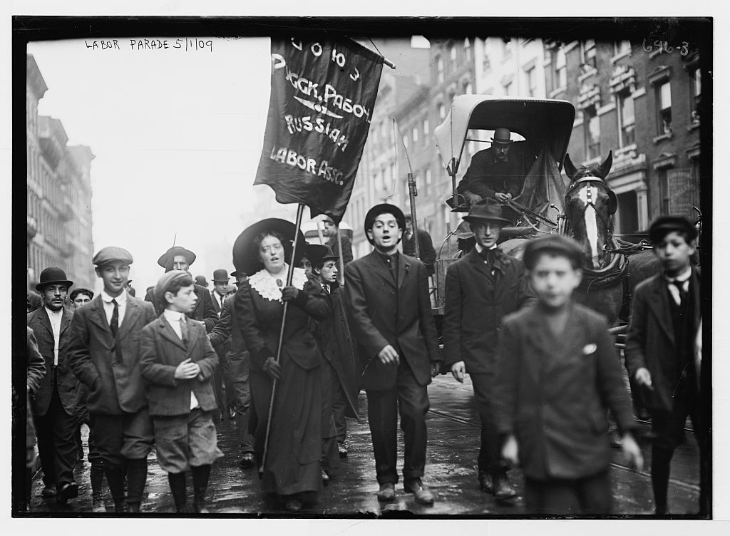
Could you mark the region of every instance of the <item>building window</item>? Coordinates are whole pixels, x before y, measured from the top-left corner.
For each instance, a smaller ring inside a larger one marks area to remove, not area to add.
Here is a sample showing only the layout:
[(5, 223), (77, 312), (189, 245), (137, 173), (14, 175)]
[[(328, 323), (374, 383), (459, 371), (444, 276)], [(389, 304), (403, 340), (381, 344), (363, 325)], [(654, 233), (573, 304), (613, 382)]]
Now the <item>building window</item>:
[(565, 53), (562, 47), (556, 51), (555, 68), (555, 79), (556, 85), (555, 89), (563, 88), (567, 87), (567, 80), (566, 57)]
[(526, 71), (527, 84), (528, 90), (528, 97), (535, 97), (537, 93), (537, 82), (536, 69), (537, 68), (533, 67)]
[(691, 120), (692, 124), (699, 124), (700, 120), (701, 83), (701, 72), (698, 66), (690, 72), (690, 96), (691, 100), (690, 104)]
[(456, 48), (457, 47), (453, 46), (450, 48), (451, 72), (456, 72), (457, 68), (457, 53)]
[(486, 47), (487, 43), (485, 39), (485, 43), (484, 56), (482, 61), (483, 65), (483, 69), (485, 73), (489, 73), (491, 70), (491, 64), (490, 59), (487, 48)]
[(658, 123), (657, 126), (659, 135), (670, 135), (672, 132), (672, 110), (670, 81), (666, 79), (666, 81), (656, 86), (657, 112)]
[(430, 133), (430, 128), (428, 119), (424, 119), (423, 124), (423, 131), (424, 137), (428, 136)]
[(431, 191), (432, 183), (431, 170), (427, 169), (425, 172), (426, 195), (430, 195)]
[(465, 57), (466, 61), (471, 61), (471, 45), (470, 41), (467, 37), (464, 42), (464, 47)]
[(586, 160), (591, 160), (600, 156), (600, 119), (596, 112), (595, 106), (592, 106), (584, 110), (585, 117), (584, 121), (585, 135)]
[(463, 87), (464, 87), (464, 94), (472, 94), (473, 92), (473, 90), (471, 82), (466, 82)]
[(629, 40), (620, 40), (622, 41), (617, 41), (613, 43), (613, 48), (614, 56), (622, 55), (631, 52), (631, 45)]
[(442, 102), (438, 106), (439, 118), (443, 120), (446, 116), (446, 112), (445, 107)]
[(436, 62), (437, 66), (437, 79), (438, 83), (443, 83), (444, 79), (444, 71), (443, 58), (439, 55)]
[(417, 127), (415, 125), (412, 129), (412, 136), (414, 144), (414, 147), (417, 142), (418, 142), (419, 136), (419, 131)]
[(635, 143), (635, 123), (634, 100), (628, 91), (626, 91), (618, 95), (619, 108), (619, 112), (618, 116), (619, 120), (620, 138), (620, 146), (624, 147)]
[(507, 38), (506, 38), (502, 40), (503, 46), (503, 58), (507, 58), (511, 57), (512, 53), (512, 43), (511, 39)]
[(594, 70), (596, 67), (596, 47), (595, 40), (591, 39), (580, 43), (581, 61), (582, 64), (593, 68)]
[(402, 141), (405, 148), (408, 149), (408, 137), (405, 135), (402, 136)]
[(507, 96), (511, 96), (512, 94), (513, 83), (510, 81), (503, 85), (504, 91), (504, 95)]

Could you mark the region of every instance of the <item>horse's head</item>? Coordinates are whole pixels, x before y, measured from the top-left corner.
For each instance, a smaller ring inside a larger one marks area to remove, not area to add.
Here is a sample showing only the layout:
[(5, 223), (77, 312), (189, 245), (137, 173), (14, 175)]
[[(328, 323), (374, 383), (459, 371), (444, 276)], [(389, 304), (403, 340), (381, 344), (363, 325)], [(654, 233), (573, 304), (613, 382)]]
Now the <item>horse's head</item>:
[(601, 165), (575, 167), (567, 154), (564, 163), (565, 172), (571, 181), (566, 193), (565, 206), (566, 215), (572, 229), (574, 238), (582, 245), (586, 261), (586, 266), (595, 269), (603, 268), (606, 255), (605, 250), (605, 245), (612, 231), (613, 222), (612, 215), (616, 212), (617, 204), (616, 196), (604, 181), (610, 170), (612, 163), (611, 151), (605, 161)]

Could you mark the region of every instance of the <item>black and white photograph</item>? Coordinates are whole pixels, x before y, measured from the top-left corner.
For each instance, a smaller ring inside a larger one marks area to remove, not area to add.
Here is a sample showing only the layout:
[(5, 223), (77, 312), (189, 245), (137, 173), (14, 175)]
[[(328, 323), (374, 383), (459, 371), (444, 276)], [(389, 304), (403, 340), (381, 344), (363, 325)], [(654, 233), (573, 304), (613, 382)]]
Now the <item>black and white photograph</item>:
[[(713, 363), (713, 252), (721, 229), (712, 216), (724, 209), (714, 189), (714, 121), (718, 29), (712, 16), (542, 16), (373, 16), (101, 16), (75, 12), (64, 17), (18, 12), (11, 17), (12, 151), (12, 421), (10, 513), (13, 520), (54, 518), (115, 519), (329, 519), (451, 521), (643, 520), (663, 522), (721, 519), (716, 430), (724, 424), (714, 400), (720, 381)], [(25, 271), (20, 267), (22, 216), (26, 216)], [(27, 304), (24, 347), (20, 309), (23, 286)]]

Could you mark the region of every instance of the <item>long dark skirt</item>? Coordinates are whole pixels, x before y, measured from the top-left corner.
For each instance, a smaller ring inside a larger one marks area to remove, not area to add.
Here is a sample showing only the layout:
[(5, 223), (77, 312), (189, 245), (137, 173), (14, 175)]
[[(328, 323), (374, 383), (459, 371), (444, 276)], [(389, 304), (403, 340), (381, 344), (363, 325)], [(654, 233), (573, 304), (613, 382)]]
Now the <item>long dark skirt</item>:
[[(304, 492), (320, 491), (322, 487), (320, 461), (322, 449), (321, 415), (322, 411), (321, 392), (321, 372), (319, 367), (309, 370), (302, 369), (286, 356), (282, 355), (283, 376), (277, 383), (269, 442), (262, 483), (264, 492), (288, 495)], [(266, 373), (252, 370), (250, 375), (253, 404), (256, 412), (255, 453), (260, 465), (263, 454), (267, 422), (267, 415), (273, 382)]]

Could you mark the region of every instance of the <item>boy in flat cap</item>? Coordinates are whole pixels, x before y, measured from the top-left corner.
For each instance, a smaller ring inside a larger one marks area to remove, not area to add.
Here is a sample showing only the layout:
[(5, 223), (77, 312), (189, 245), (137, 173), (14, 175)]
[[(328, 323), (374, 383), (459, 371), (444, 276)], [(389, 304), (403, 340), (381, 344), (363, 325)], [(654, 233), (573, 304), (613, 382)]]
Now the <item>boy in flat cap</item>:
[(379, 501), (395, 501), (395, 485), (398, 481), (397, 464), (397, 422), (399, 413), (405, 441), (404, 490), (413, 494), (418, 503), (430, 505), (434, 502), (433, 494), (422, 484), (426, 459), (427, 436), (426, 415), (430, 406), (427, 389), (432, 377), (439, 373), (442, 362), (436, 338), (436, 331), (429, 298), (426, 267), (417, 259), (400, 254), (397, 248), (405, 228), (404, 213), (395, 205), (381, 204), (370, 209), (366, 215), (364, 227), (368, 241), (376, 247), (372, 253), (345, 266), (345, 294), (349, 324), (359, 344), (361, 382), (368, 396), (368, 416), (374, 450), (377, 478), (380, 488), (377, 495)]
[(35, 334), (39, 351), (45, 362), (45, 372), (31, 399), (40, 456), (43, 472), (44, 487), (42, 494), (45, 498), (55, 497), (58, 503), (63, 504), (78, 495), (78, 487), (74, 479), (73, 470), (77, 455), (74, 433), (76, 429), (75, 409), (78, 387), (78, 381), (69, 366), (70, 326), (74, 313), (64, 307), (68, 290), (74, 283), (68, 280), (64, 271), (56, 267), (43, 269), (36, 289), (42, 294), (43, 306), (27, 315), (27, 325)]
[(155, 318), (153, 305), (129, 295), (126, 290), (132, 256), (127, 250), (117, 247), (104, 247), (93, 258), (96, 274), (103, 282), (103, 290), (90, 303), (77, 310), (72, 323), (69, 359), (75, 374), (88, 389), (87, 406), (98, 453), (101, 460), (117, 513), (124, 512), (125, 495), (124, 482), (126, 469), (128, 490), (125, 501), (130, 512), (139, 512), (147, 474), (147, 456), (153, 444), (153, 433), (139, 363), (141, 329)]
[(503, 321), (497, 360), (497, 372), (492, 395), (498, 432), (503, 439), (502, 455), (509, 463), (521, 465), (525, 479), (525, 499), (527, 511), (532, 514), (573, 515), (610, 515), (612, 501), (609, 469), (612, 458), (606, 409), (610, 409), (623, 433), (622, 444), (627, 460), (640, 471), (643, 462), (640, 450), (631, 433), (635, 426), (628, 393), (624, 386), (618, 356), (605, 319), (597, 313), (575, 302), (571, 295), (581, 282), (582, 255), (580, 246), (569, 238), (557, 234), (529, 241), (525, 249), (524, 261), (538, 299), (537, 303), (508, 316)]
[(709, 515), (708, 474), (708, 423), (703, 412), (703, 394), (699, 388), (700, 363), (697, 344), (701, 340), (700, 269), (689, 262), (696, 249), (697, 231), (689, 220), (681, 216), (668, 215), (657, 218), (650, 227), (649, 234), (654, 246), (654, 252), (662, 264), (664, 271), (642, 282), (636, 287), (625, 353), (630, 374), (645, 391), (652, 419), (652, 427), (655, 437), (652, 452), (651, 472), (656, 515), (667, 515), (667, 493), (671, 459), (676, 448), (684, 439), (684, 427), (688, 415), (691, 419), (700, 450), (700, 515)]
[(193, 513), (206, 513), (205, 496), (212, 463), (223, 455), (217, 447), (217, 437), (212, 415), (217, 406), (212, 380), (218, 363), (218, 357), (200, 323), (192, 322), (185, 316), (195, 307), (197, 301), (192, 276), (185, 271), (173, 270), (162, 276), (155, 287), (155, 298), (164, 305), (164, 313), (143, 329), (140, 359), (142, 374), (147, 384), (147, 392), (154, 429), (158, 464), (166, 471), (176, 508), (178, 513), (189, 513), (186, 494), (186, 471), (192, 471), (194, 494)]
[[(195, 284), (195, 293), (198, 299), (195, 307), (192, 312), (187, 313), (188, 318), (202, 322), (205, 326), (208, 333), (212, 330), (218, 319), (218, 315), (216, 312), (210, 292), (205, 286)], [(181, 246), (173, 246), (164, 253), (158, 260), (158, 265), (164, 268), (166, 272), (173, 270), (182, 270), (187, 272), (196, 259), (195, 253)], [(164, 310), (154, 296), (154, 290), (150, 287), (144, 300), (153, 303), (158, 317)]]

